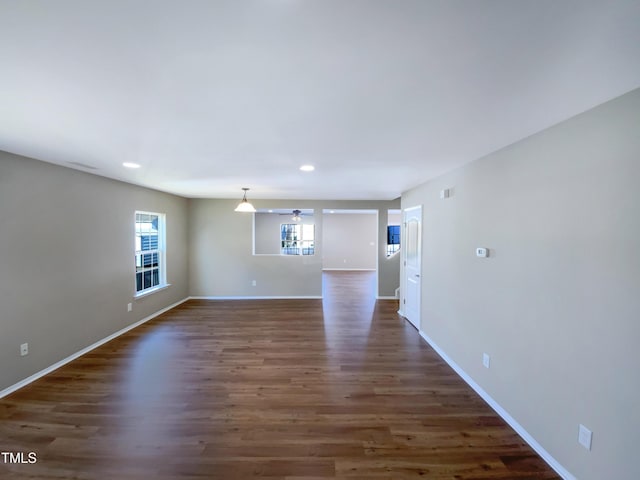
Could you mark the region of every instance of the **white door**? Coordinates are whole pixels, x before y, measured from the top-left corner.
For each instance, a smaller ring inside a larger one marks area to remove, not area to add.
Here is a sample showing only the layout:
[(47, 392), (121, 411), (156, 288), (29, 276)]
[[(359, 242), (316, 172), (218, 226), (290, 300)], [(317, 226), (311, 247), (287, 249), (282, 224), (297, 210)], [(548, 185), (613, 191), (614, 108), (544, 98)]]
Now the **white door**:
[(405, 278), (405, 288), (403, 302), (403, 308), (404, 316), (418, 329), (420, 329), (421, 272), (421, 230), (422, 210), (421, 206), (404, 209), (404, 217), (403, 221), (404, 231), (403, 248), (404, 252)]

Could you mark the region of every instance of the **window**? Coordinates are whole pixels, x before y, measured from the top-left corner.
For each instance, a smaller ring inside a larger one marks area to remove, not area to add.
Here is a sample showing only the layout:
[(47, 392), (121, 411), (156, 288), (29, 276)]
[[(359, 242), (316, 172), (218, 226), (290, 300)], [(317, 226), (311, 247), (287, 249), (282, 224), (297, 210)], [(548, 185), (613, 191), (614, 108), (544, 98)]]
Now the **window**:
[(400, 225), (389, 225), (387, 228), (387, 258), (397, 252), (400, 248)]
[(140, 294), (166, 285), (165, 262), (165, 218), (164, 214), (145, 212), (136, 212), (135, 217), (135, 255), (136, 277), (136, 294)]
[(314, 225), (310, 224), (281, 224), (281, 254), (286, 255), (314, 255)]

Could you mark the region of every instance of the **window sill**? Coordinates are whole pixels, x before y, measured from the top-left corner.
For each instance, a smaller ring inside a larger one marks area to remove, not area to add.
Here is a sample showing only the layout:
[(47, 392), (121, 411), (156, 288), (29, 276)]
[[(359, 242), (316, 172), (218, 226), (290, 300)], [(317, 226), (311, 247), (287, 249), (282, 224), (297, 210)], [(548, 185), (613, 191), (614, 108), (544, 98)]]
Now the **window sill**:
[(166, 289), (172, 285), (170, 284), (166, 284), (151, 288), (153, 289), (148, 289), (134, 295), (134, 299), (139, 299), (150, 295)]

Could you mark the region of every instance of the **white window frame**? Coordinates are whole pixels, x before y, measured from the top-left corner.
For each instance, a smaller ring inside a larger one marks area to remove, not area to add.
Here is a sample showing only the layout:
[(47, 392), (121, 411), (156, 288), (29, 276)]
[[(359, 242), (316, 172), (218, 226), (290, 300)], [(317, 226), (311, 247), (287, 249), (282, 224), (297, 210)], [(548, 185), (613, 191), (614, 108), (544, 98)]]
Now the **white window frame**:
[[(158, 217), (158, 245), (156, 249), (150, 250), (138, 250), (136, 247), (136, 241), (134, 241), (134, 297), (141, 297), (165, 288), (168, 286), (166, 279), (166, 214), (162, 213), (136, 210), (134, 216), (134, 239), (138, 239), (138, 215), (152, 215)], [(144, 283), (144, 271), (154, 271), (157, 268), (158, 272), (158, 284), (145, 288), (144, 287), (140, 290), (137, 289), (137, 277), (138, 273), (142, 273)], [(143, 270), (138, 270), (138, 258), (150, 254), (158, 254), (158, 267), (140, 268)]]
[[(280, 254), (283, 256), (311, 256), (315, 255), (315, 224), (307, 224), (291, 222), (285, 223), (280, 223)], [(283, 241), (282, 236), (282, 229), (284, 225), (293, 225), (299, 227), (300, 233), (300, 238), (296, 239), (300, 246), (294, 247), (283, 247), (282, 244)], [(313, 230), (313, 239), (305, 239), (304, 234), (304, 226), (310, 226)], [(285, 248), (294, 248), (299, 249), (299, 253), (284, 253)], [(313, 254), (303, 254), (305, 249), (313, 248)]]

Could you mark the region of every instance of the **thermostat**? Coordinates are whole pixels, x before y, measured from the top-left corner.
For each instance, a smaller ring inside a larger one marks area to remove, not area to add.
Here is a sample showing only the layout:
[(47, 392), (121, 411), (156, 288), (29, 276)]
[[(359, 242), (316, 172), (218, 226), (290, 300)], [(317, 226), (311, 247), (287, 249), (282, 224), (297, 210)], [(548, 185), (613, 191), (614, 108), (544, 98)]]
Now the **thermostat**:
[(485, 258), (489, 256), (489, 249), (482, 247), (480, 247), (476, 249), (476, 256)]

